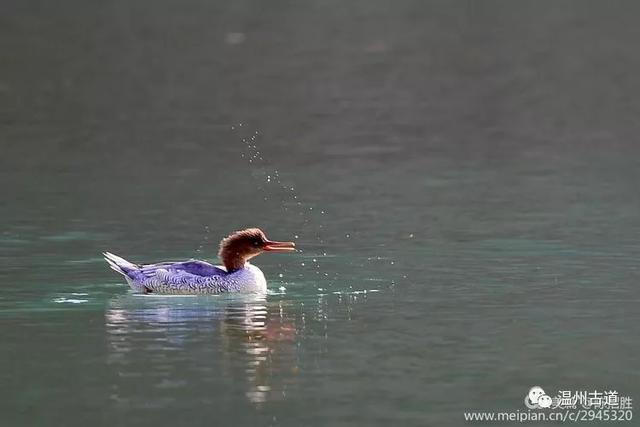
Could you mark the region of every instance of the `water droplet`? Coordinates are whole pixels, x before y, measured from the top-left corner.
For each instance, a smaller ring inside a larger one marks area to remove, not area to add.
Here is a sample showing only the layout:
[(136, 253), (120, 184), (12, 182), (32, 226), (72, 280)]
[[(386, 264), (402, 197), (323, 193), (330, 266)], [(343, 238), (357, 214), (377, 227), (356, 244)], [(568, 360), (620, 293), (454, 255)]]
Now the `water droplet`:
[(283, 278), (283, 274), (281, 273), (280, 272), (278, 276), (281, 278)]
[(294, 238), (297, 239), (300, 237), (298, 235), (294, 235)]
[(301, 266), (305, 266), (305, 263), (303, 262), (302, 261)]
[(317, 259), (315, 257), (312, 261), (315, 263), (317, 263)]
[(348, 232), (345, 236), (346, 238), (350, 238), (350, 234)]
[(413, 232), (412, 234), (411, 232), (409, 235), (409, 238), (413, 238), (414, 236)]

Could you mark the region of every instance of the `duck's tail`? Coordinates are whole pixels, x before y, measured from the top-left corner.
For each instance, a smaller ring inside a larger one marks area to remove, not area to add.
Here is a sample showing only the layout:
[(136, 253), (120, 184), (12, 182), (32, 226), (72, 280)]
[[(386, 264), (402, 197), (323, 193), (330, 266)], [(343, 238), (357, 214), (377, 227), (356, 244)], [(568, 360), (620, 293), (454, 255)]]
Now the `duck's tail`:
[(144, 291), (144, 287), (142, 283), (144, 277), (141, 273), (141, 266), (132, 263), (120, 257), (109, 252), (104, 252), (103, 255), (111, 269), (123, 275), (130, 287), (135, 291)]
[(104, 252), (103, 255), (108, 264), (109, 264), (110, 268), (128, 278), (131, 277), (130, 273), (137, 271), (140, 267), (124, 259), (109, 252)]

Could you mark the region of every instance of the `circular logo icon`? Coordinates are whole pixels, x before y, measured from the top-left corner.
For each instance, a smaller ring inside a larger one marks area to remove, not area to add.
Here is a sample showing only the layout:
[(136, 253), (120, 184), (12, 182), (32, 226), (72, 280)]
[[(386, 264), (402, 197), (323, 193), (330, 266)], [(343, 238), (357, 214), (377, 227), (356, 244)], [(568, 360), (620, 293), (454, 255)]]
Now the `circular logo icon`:
[(533, 386), (529, 391), (524, 400), (525, 406), (530, 409), (548, 408), (551, 406), (552, 400), (544, 391), (541, 387), (537, 386)]

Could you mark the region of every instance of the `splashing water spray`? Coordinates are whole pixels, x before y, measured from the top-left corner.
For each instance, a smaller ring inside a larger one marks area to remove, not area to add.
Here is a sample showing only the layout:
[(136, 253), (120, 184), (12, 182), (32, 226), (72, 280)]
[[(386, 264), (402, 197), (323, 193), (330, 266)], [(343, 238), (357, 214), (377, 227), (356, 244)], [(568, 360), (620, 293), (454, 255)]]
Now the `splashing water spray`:
[[(266, 161), (258, 145), (260, 131), (246, 132), (243, 122), (231, 126), (231, 131), (240, 137), (243, 146), (243, 150), (240, 155), (246, 162), (257, 185), (258, 192), (264, 194), (263, 199), (266, 203), (270, 197), (275, 197), (279, 194), (279, 205), (283, 213), (292, 214), (301, 219), (305, 229), (310, 229), (316, 244), (322, 248), (325, 242), (322, 233), (324, 229), (324, 220), (327, 214), (324, 209), (315, 209), (302, 201), (294, 186), (282, 180), (279, 170)], [(306, 269), (312, 269), (316, 279), (324, 278), (330, 280), (327, 286), (332, 286), (338, 278), (338, 274), (334, 272), (331, 276), (321, 268), (320, 258), (329, 256), (324, 250), (320, 253), (306, 255), (302, 249), (297, 250), (304, 255), (300, 265)], [(209, 242), (209, 227), (205, 225), (205, 237), (196, 252), (201, 252), (203, 246)], [(281, 273), (277, 276), (281, 279), (281, 291), (285, 290), (285, 274)], [(295, 240), (299, 240), (305, 231), (301, 231), (293, 236)], [(306, 276), (301, 272), (296, 278), (301, 279)], [(286, 268), (280, 264), (283, 273), (287, 272)]]

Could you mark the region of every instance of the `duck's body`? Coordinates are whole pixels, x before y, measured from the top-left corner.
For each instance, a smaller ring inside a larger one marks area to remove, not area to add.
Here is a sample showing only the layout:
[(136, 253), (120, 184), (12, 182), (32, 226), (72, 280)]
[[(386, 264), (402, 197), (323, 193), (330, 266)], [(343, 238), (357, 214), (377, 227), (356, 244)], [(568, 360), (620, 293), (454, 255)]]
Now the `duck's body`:
[(264, 293), (267, 289), (265, 276), (259, 268), (247, 262), (243, 267), (229, 273), (224, 266), (215, 266), (207, 262), (196, 260), (191, 260), (180, 262), (166, 262), (154, 264), (136, 265), (127, 261), (122, 258), (107, 252), (104, 256), (115, 271), (123, 275), (132, 289), (137, 292), (167, 294), (216, 294), (230, 292), (257, 293)]
[(248, 229), (233, 234), (222, 241), (219, 255), (225, 266), (215, 266), (204, 261), (194, 260), (137, 265), (109, 252), (103, 254), (112, 269), (123, 275), (132, 289), (137, 292), (167, 294), (216, 294), (229, 292), (264, 293), (267, 289), (265, 276), (259, 268), (249, 263), (249, 259), (265, 251), (283, 252), (296, 250), (293, 242), (270, 242), (259, 229)]

